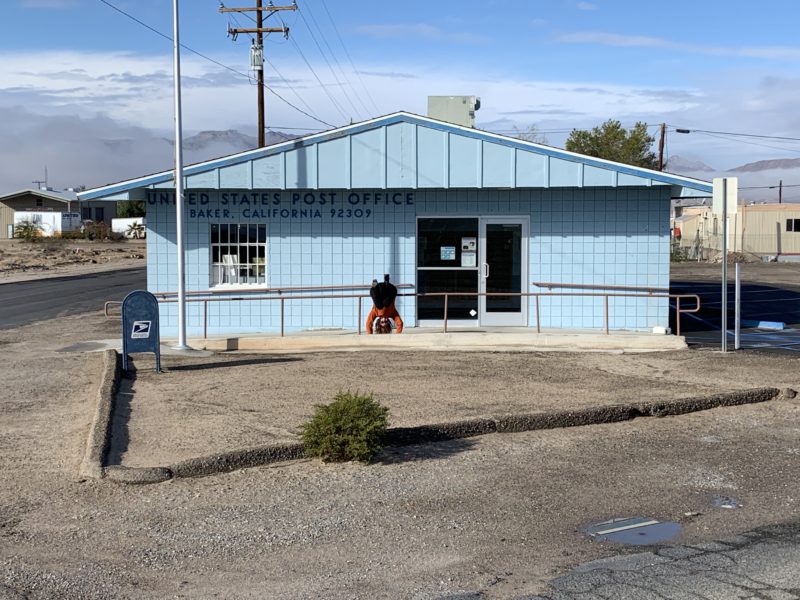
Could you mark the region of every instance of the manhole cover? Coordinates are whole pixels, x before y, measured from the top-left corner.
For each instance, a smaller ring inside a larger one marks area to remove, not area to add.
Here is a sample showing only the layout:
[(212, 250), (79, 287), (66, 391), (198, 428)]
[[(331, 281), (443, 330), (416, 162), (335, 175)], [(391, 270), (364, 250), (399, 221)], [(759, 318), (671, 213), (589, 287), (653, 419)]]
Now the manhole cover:
[(653, 519), (641, 517), (614, 519), (593, 525), (586, 529), (586, 533), (598, 541), (610, 541), (618, 543), (640, 545), (647, 545), (669, 541), (678, 535), (682, 528), (680, 524), (667, 521), (663, 522)]

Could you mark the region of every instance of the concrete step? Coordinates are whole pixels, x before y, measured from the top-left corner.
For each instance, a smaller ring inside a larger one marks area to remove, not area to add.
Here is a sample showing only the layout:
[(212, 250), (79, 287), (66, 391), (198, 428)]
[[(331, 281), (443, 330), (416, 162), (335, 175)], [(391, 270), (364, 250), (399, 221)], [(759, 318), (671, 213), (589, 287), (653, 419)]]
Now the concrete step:
[(615, 332), (608, 335), (595, 332), (544, 332), (539, 334), (529, 331), (481, 331), (421, 332), (417, 330), (411, 333), (384, 335), (360, 335), (350, 332), (323, 332), (293, 333), (284, 337), (268, 335), (246, 335), (235, 337), (219, 337), (204, 339), (190, 339), (189, 344), (194, 348), (216, 351), (234, 350), (273, 353), (288, 353), (334, 351), (484, 351), (514, 351), (521, 352), (544, 351), (579, 352), (626, 352), (637, 353), (682, 350), (688, 348), (684, 337), (633, 332)]

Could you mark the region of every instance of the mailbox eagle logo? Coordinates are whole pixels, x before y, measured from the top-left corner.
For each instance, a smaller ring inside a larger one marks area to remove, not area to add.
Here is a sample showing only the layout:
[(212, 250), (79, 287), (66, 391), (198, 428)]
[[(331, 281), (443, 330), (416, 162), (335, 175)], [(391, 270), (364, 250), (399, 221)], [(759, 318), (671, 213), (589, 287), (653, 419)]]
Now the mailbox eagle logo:
[(133, 339), (149, 338), (150, 334), (151, 325), (151, 321), (134, 321), (132, 326), (131, 337)]

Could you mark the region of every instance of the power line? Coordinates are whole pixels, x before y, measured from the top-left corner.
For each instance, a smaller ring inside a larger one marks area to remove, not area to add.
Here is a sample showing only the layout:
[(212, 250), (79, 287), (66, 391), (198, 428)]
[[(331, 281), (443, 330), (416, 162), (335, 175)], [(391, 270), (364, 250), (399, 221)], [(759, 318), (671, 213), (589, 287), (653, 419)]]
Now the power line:
[[(332, 96), (315, 71), (296, 42), (293, 37), (289, 38), (289, 39), (319, 84), (323, 91), (329, 98), (336, 109), (340, 114), (344, 120), (347, 120), (347, 116), (333, 96)], [(249, 19), (256, 21), (251, 15), (244, 13)], [(286, 25), (281, 17), (281, 22), (285, 27)]]
[(267, 129), (293, 130), (304, 131), (310, 131), (315, 132), (320, 130), (316, 128), (294, 127), (273, 125), (267, 127)]
[(307, 29), (313, 41), (332, 74), (337, 84), (353, 110), (353, 114), (358, 114), (358, 110), (346, 90), (322, 48), (318, 40), (304, 15), (303, 11), (299, 11), (300, 17)]
[(295, 95), (303, 105), (307, 107), (309, 111), (314, 111), (310, 106), (305, 100), (295, 89), (285, 77), (281, 73), (272, 61), (270, 61), (265, 55), (264, 59), (280, 78), (284, 83)]
[(296, 3), (286, 6), (276, 6), (270, 1), (267, 7), (263, 7), (263, 0), (255, 0), (255, 7), (237, 7), (227, 8), (220, 2), (219, 12), (234, 14), (238, 12), (246, 14), (254, 10), (256, 14), (256, 28), (246, 28), (242, 27), (234, 28), (228, 25), (228, 33), (235, 40), (237, 35), (241, 33), (255, 33), (255, 38), (250, 49), (251, 69), (255, 71), (258, 84), (257, 107), (257, 116), (258, 148), (266, 146), (266, 132), (264, 87), (265, 83), (264, 76), (264, 34), (281, 32), (288, 38), (290, 30), (286, 27), (277, 28), (264, 26), (265, 11), (268, 18), (279, 11), (297, 10)]
[(728, 141), (736, 141), (740, 143), (751, 145), (758, 146), (780, 151), (800, 153), (800, 150), (786, 147), (774, 146), (757, 142), (740, 139), (733, 137), (733, 138), (701, 131), (697, 130), (693, 130), (705, 136)]
[(301, 57), (319, 84), (323, 91), (331, 101), (332, 104), (346, 122), (348, 118), (345, 112), (327, 88), (320, 78), (296, 41), (292, 36), (290, 40), (295, 49)]
[(321, 0), (322, 5), (327, 15), (333, 26), (334, 30), (347, 57), (366, 94), (377, 114), (380, 114), (381, 112), (374, 100), (367, 87), (348, 50), (341, 35), (335, 20), (328, 9), (327, 4), (325, 0)]
[[(357, 89), (352, 84), (348, 78), (346, 73), (342, 67), (325, 34), (321, 28), (311, 8), (310, 2), (303, 6), (307, 11), (313, 23), (319, 32), (326, 47), (343, 77), (346, 84), (348, 85), (363, 109), (366, 116), (370, 116), (370, 112)], [(301, 10), (301, 18), (303, 12)]]
[[(779, 185), (773, 185), (771, 186), (755, 186), (739, 187), (740, 190), (749, 190), (770, 189), (776, 189), (780, 187)], [(796, 188), (800, 187), (800, 184), (785, 184), (781, 186), (785, 189), (786, 188)]]
[[(570, 133), (575, 130), (584, 130), (580, 127), (572, 127), (570, 128), (544, 129), (536, 128), (536, 133), (540, 133), (544, 134), (549, 133)], [(520, 129), (487, 129), (488, 132), (502, 134), (510, 134), (519, 133)], [(651, 124), (646, 126), (648, 129), (657, 128), (661, 126), (660, 124)], [(621, 126), (625, 129), (632, 129), (635, 125), (630, 125), (628, 126)]]
[(759, 134), (742, 133), (719, 131), (698, 129), (680, 128), (672, 126), (675, 130), (681, 133), (692, 133), (696, 132), (698, 133), (713, 134), (727, 136), (744, 137), (779, 140), (792, 141), (800, 141), (800, 138), (796, 137), (778, 136)]
[[(308, 103), (282, 74), (271, 60), (264, 54), (263, 59), (275, 72), (280, 78), (286, 86), (310, 112), (315, 112)], [(230, 13), (230, 17), (234, 20), (235, 23), (241, 27), (241, 23), (234, 13)], [(256, 22), (255, 18), (245, 12), (246, 13), (241, 13), (252, 21)], [(298, 128), (301, 129), (314, 130), (314, 128)], [(220, 1), (220, 6), (225, 6), (221, 3)]]
[[(158, 30), (127, 12), (116, 6), (107, 0), (98, 0), (102, 3), (149, 30), (167, 40), (172, 41), (172, 37)], [(186, 50), (220, 67), (251, 80), (249, 75), (216, 60), (182, 43), (179, 45)], [(264, 84), (264, 88), (283, 102), (295, 110), (316, 121), (329, 127), (335, 127), (335, 126), (313, 115), (298, 107), (278, 93), (270, 87)]]

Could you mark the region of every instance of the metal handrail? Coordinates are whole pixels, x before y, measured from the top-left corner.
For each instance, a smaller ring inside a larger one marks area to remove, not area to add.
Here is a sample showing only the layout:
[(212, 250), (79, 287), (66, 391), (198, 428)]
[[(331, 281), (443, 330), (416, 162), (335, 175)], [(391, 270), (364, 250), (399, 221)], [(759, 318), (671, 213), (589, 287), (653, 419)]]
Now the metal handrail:
[[(237, 293), (235, 294), (268, 293), (274, 293), (279, 294), (291, 292), (308, 291), (324, 291), (370, 289), (372, 284), (354, 284), (350, 285), (307, 286), (269, 287), (259, 288), (255, 287), (201, 290), (189, 291), (185, 292), (187, 296), (194, 296)], [(157, 297), (166, 298), (170, 296), (177, 296), (177, 292), (152, 292)], [(416, 286), (412, 284), (394, 284), (399, 289), (412, 289)]]
[[(270, 293), (278, 294), (291, 293), (302, 291), (326, 291), (370, 289), (372, 284), (354, 284), (350, 285), (310, 286), (296, 286), (269, 288), (247, 288), (213, 289), (202, 291), (187, 291), (186, 296), (191, 297), (215, 295)], [(107, 319), (111, 317), (109, 310), (113, 307), (118, 307), (122, 305), (122, 301), (106, 301), (104, 305), (104, 315)], [(166, 300), (173, 296), (177, 297), (177, 292), (152, 292), (157, 299)], [(396, 288), (401, 289), (412, 289), (416, 287), (412, 284), (396, 284)], [(235, 299), (242, 299), (237, 296)]]
[[(451, 296), (462, 297), (533, 297), (535, 302), (536, 332), (541, 334), (541, 315), (540, 298), (545, 297), (596, 297), (603, 298), (604, 308), (604, 334), (610, 334), (609, 313), (609, 298), (667, 298), (676, 300), (676, 335), (681, 336), (681, 313), (697, 313), (700, 309), (700, 297), (695, 294), (653, 294), (610, 292), (591, 293), (586, 292), (431, 292), (429, 293), (400, 293), (397, 297), (413, 297), (418, 299), (428, 297), (444, 297), (443, 332), (448, 333), (448, 318), (449, 300)], [(349, 294), (332, 294), (328, 295), (311, 295), (236, 297), (187, 298), (186, 303), (203, 302), (203, 338), (207, 340), (208, 316), (208, 302), (275, 300), (280, 301), (280, 334), (282, 338), (285, 334), (285, 304), (287, 300), (350, 299), (357, 299), (357, 313), (358, 335), (362, 332), (361, 321), (363, 310), (363, 301), (369, 295)], [(692, 299), (696, 303), (693, 309), (681, 309), (681, 299)], [(177, 299), (160, 299), (164, 303), (176, 303)]]
[(670, 288), (650, 287), (626, 286), (617, 285), (595, 284), (580, 284), (566, 283), (544, 282), (531, 282), (534, 286), (550, 289), (558, 288), (567, 289), (586, 289), (623, 291), (655, 293), (668, 293)]

